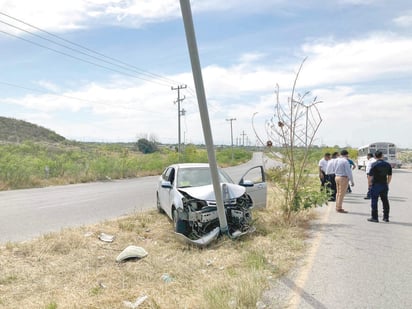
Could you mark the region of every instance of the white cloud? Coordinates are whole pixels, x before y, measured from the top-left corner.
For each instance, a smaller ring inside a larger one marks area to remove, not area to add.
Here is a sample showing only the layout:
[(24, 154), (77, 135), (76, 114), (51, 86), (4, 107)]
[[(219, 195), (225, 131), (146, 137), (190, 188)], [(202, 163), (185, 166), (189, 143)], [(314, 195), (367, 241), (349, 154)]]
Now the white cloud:
[(49, 91), (55, 92), (59, 92), (60, 91), (60, 87), (52, 82), (43, 80), (38, 80), (40, 81), (35, 81), (34, 83)]
[(394, 19), (394, 23), (399, 26), (402, 27), (406, 27), (404, 28), (410, 27), (408, 28), (412, 27), (412, 11), (406, 11), (405, 14)]
[[(69, 30), (86, 28), (91, 27), (95, 24), (104, 25), (114, 25), (128, 27), (140, 27), (147, 23), (166, 20), (174, 18), (180, 18), (181, 15), (179, 1), (171, 0), (132, 0), (128, 1), (112, 0), (75, 0), (65, 1), (43, 0), (34, 1), (20, 0), (8, 1), (4, 0), (0, 0), (0, 11), (3, 13), (45, 30), (55, 32), (60, 32)], [(205, 9), (209, 10), (215, 7), (219, 9), (226, 9), (234, 5), (234, 2), (222, 8), (220, 2), (210, 1), (202, 1), (201, 10)], [(27, 30), (33, 31), (34, 29), (17, 22), (12, 18), (10, 18), (5, 15), (0, 15), (3, 21)], [(15, 34), (25, 33), (23, 31), (1, 23), (0, 29)]]
[[(258, 44), (253, 51), (237, 55), (238, 62), (232, 66), (210, 65), (202, 69), (213, 129), (215, 143), (230, 143), (229, 126), (225, 118), (235, 117), (234, 128), (237, 136), (245, 129), (251, 138), (251, 118), (256, 111), (256, 125), (261, 128), (266, 120), (272, 116), (275, 102), (274, 88), (278, 82), (283, 96), (287, 97), (302, 59), (308, 57), (298, 81), (298, 90), (304, 92), (309, 90), (325, 103), (318, 105), (324, 119), (318, 140), (328, 144), (347, 144), (360, 145), (372, 140), (394, 141), (405, 132), (412, 132), (412, 127), (405, 115), (411, 115), (412, 94), (408, 91), (412, 85), (402, 91), (377, 90), (376, 84), (391, 84), (392, 79), (407, 79), (412, 69), (412, 39), (389, 33), (379, 33), (369, 34), (365, 32), (364, 36), (349, 40), (328, 38), (306, 43), (297, 52), (294, 48), (281, 60), (288, 59), (288, 63), (265, 63), (266, 59), (277, 59), (278, 55), (260, 51)], [(162, 142), (176, 142), (177, 120), (176, 93), (152, 83), (143, 83), (136, 85), (116, 77), (108, 82), (86, 83), (80, 88), (68, 91), (50, 81), (40, 80), (36, 84), (61, 95), (32, 95), (19, 98), (4, 99), (3, 102), (28, 108), (23, 118), (56, 130), (60, 134), (72, 138), (88, 137), (98, 139), (104, 134), (109, 140), (134, 138), (138, 133), (156, 133)], [(180, 18), (178, 0), (98, 1), (73, 0), (69, 1), (0, 1), (0, 10), (47, 30), (55, 32), (69, 29), (91, 27), (95, 24), (137, 27), (149, 22)], [(284, 1), (234, 1), (201, 0), (193, 2), (193, 9), (197, 11), (213, 11), (263, 9)], [(183, 105), (188, 114), (181, 120), (186, 140), (196, 142), (203, 142), (198, 107), (192, 93), (186, 90)], [(398, 26), (412, 26), (411, 11), (393, 20)], [(168, 78), (185, 82), (193, 89), (192, 72), (181, 72), (181, 76), (172, 76)], [(58, 113), (65, 113), (90, 119), (83, 122), (66, 118), (62, 121)], [(388, 120), (394, 131), (375, 129), (386, 125)], [(336, 1), (340, 4), (359, 4), (358, 1)]]
[[(16, 0), (10, 1), (4, 0), (0, 0), (0, 11), (6, 14), (45, 30), (55, 32), (61, 32), (69, 30), (93, 27), (93, 25), (113, 25), (125, 27), (140, 27), (145, 24), (150, 23), (178, 18), (181, 18), (181, 13), (179, 1), (173, 0), (130, 0), (126, 1), (116, 0), (76, 0), (64, 1), (42, 0), (33, 1), (21, 0)], [(270, 1), (264, 0), (253, 1), (243, 0), (219, 1), (221, 0), (203, 0), (199, 1), (192, 1), (192, 12), (215, 11), (242, 11), (247, 12), (264, 10), (286, 1), (283, 0), (274, 0)], [(16, 23), (17, 22), (3, 15), (1, 17), (3, 21), (9, 22), (19, 27), (33, 31), (33, 29)], [(23, 31), (1, 24), (0, 29), (17, 34)]]
[[(303, 92), (310, 91), (325, 103), (318, 105), (324, 121), (319, 132), (317, 143), (360, 145), (369, 141), (382, 139), (397, 142), (397, 137), (375, 129), (390, 122), (394, 133), (412, 129), (404, 115), (411, 115), (412, 92), (382, 91), (363, 89), (359, 92), (358, 84), (385, 80), (388, 75), (400, 75), (408, 73), (412, 68), (412, 61), (408, 56), (412, 51), (412, 42), (407, 38), (396, 37), (389, 35), (374, 35), (363, 40), (359, 40), (306, 44), (302, 49), (303, 53), (310, 54), (298, 81), (298, 89)], [(29, 96), (7, 101), (25, 106), (36, 114), (43, 113), (57, 113), (66, 111), (70, 113), (90, 113), (92, 120), (86, 123), (55, 122), (57, 132), (70, 138), (80, 139), (84, 136), (97, 139), (104, 133), (108, 140), (132, 139), (139, 133), (155, 133), (162, 142), (175, 142), (177, 134), (177, 106), (173, 103), (177, 94), (169, 88), (146, 82), (137, 86), (129, 81), (124, 81), (118, 77), (106, 84), (100, 83), (90, 83), (77, 90), (69, 92), (61, 92), (61, 97), (50, 95)], [(230, 67), (210, 66), (203, 69), (205, 86), (215, 143), (228, 143), (230, 139), (226, 118), (233, 117), (237, 119), (234, 125), (235, 137), (245, 130), (250, 139), (254, 139), (251, 127), (251, 120), (254, 113), (258, 112), (255, 119), (261, 137), (265, 140), (264, 123), (273, 115), (275, 102), (274, 86), (279, 83), (283, 99), (287, 98), (300, 63), (286, 64), (281, 68), (270, 65), (251, 66), (250, 64), (259, 59), (259, 52), (255, 54), (244, 54), (238, 63)], [(203, 142), (202, 132), (197, 103), (191, 94), (187, 91), (182, 94), (188, 96), (181, 106), (188, 112), (182, 119), (182, 131), (186, 141)], [(191, 72), (168, 78), (185, 81), (193, 89)], [(38, 121), (43, 121), (50, 127), (51, 119), (38, 117)], [(43, 86), (54, 87), (44, 81), (39, 81)], [(69, 98), (82, 98), (77, 100)]]
[[(81, 0), (62, 1), (44, 0), (35, 1), (16, 0), (12, 1), (0, 1), (0, 11), (5, 14), (46, 30), (51, 30), (58, 32), (72, 29), (76, 29), (85, 27), (83, 22), (85, 19), (85, 14), (90, 8), (87, 1)], [(15, 20), (4, 15), (1, 15), (1, 19), (4, 21), (25, 29), (31, 29), (24, 25), (16, 22)], [(1, 28), (8, 32), (19, 33), (19, 31), (3, 24), (2, 24)]]
[(311, 44), (307, 44), (303, 46), (302, 53), (308, 56), (308, 62), (304, 68), (304, 73), (300, 83), (315, 86), (320, 84), (339, 83), (357, 83), (376, 80), (377, 79), (384, 79), (407, 74), (412, 70), (412, 58), (408, 55), (412, 54), (412, 38), (399, 37), (389, 34), (376, 34), (366, 38), (348, 41), (336, 42), (323, 42)]

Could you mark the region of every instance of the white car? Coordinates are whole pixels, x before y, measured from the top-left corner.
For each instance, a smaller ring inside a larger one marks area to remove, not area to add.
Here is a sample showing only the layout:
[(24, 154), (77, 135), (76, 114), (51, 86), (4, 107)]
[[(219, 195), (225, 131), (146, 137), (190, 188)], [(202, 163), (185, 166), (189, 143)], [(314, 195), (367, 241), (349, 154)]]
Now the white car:
[[(188, 242), (202, 246), (208, 244), (220, 235), (220, 226), (215, 196), (209, 164), (205, 163), (184, 163), (171, 165), (166, 168), (160, 177), (157, 189), (157, 207), (160, 212), (165, 212), (174, 224), (175, 232)], [(221, 168), (219, 172), (229, 236), (236, 237), (244, 234), (253, 231), (251, 207), (265, 207), (267, 190), (263, 166), (257, 166), (248, 170), (237, 185)], [(246, 180), (245, 176), (254, 178)]]

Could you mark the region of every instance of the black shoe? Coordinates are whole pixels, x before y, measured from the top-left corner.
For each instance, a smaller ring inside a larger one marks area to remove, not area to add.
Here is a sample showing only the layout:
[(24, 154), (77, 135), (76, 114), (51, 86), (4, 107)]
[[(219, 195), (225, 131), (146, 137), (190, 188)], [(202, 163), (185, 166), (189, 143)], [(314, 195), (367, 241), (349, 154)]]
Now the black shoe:
[(390, 219), (386, 218), (381, 219), (385, 222), (389, 222), (389, 220)]
[(367, 196), (363, 198), (366, 200), (367, 200), (371, 199), (371, 197), (367, 197)]
[(368, 218), (367, 221), (372, 222), (378, 223), (379, 221), (380, 220), (370, 217), (372, 218)]

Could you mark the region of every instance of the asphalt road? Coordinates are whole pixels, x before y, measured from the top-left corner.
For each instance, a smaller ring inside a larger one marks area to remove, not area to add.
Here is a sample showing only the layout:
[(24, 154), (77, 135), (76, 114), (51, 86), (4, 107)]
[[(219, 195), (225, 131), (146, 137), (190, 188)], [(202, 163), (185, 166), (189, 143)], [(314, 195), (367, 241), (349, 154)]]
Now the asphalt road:
[(139, 211), (155, 207), (155, 188), (158, 176), (132, 179), (62, 186), (54, 186), (45, 188), (5, 191), (0, 192), (0, 242), (27, 240), (48, 232), (58, 231), (63, 228), (95, 223)]
[[(132, 179), (111, 181), (31, 189), (6, 191), (0, 191), (0, 243), (11, 241), (25, 241), (49, 232), (59, 231), (63, 228), (80, 226), (95, 223), (140, 211), (154, 209), (156, 205), (155, 193), (159, 175)], [(263, 158), (261, 153), (255, 153), (251, 161), (245, 164), (225, 169), (236, 183), (248, 168), (257, 165), (270, 165), (266, 160), (263, 164)]]
[[(265, 293), (266, 308), (331, 308), (336, 309), (345, 308), (412, 308), (412, 209), (409, 197), (411, 191), (412, 171), (399, 169), (394, 171), (389, 193), (391, 210), (389, 223), (373, 223), (366, 221), (370, 214), (370, 200), (364, 200), (367, 185), (364, 171), (354, 170), (355, 184), (352, 193), (346, 195), (343, 206), (349, 213), (343, 214), (335, 212), (335, 202), (318, 209), (319, 219), (312, 223), (308, 245), (308, 254), (290, 274), (273, 283), (272, 288)], [(379, 201), (379, 217), (382, 218), (382, 205)]]

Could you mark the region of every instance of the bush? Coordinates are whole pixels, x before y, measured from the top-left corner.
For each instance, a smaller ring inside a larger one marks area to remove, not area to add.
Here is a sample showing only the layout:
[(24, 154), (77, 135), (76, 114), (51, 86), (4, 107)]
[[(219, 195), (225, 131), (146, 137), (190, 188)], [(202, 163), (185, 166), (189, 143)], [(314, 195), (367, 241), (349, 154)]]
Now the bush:
[(152, 153), (158, 151), (157, 145), (153, 142), (151, 142), (144, 138), (142, 138), (137, 141), (137, 146), (139, 150), (140, 151), (145, 154)]
[[(178, 153), (166, 147), (159, 148), (157, 152), (144, 154), (136, 149), (136, 143), (122, 144), (79, 143), (67, 145), (62, 143), (52, 144), (26, 142), (19, 144), (0, 144), (0, 190), (36, 187), (41, 187), (56, 184), (82, 183), (99, 180), (118, 179), (151, 175), (159, 175), (166, 166), (179, 162), (208, 162), (206, 149), (200, 149), (193, 145), (188, 145), (180, 158)], [(234, 150), (234, 160), (231, 164), (241, 164), (251, 158), (252, 153), (244, 150)], [(228, 166), (231, 151), (226, 149), (217, 151), (217, 159), (220, 166)]]

